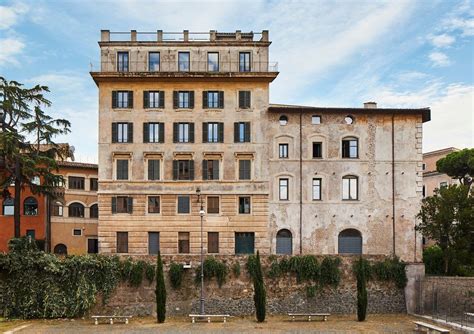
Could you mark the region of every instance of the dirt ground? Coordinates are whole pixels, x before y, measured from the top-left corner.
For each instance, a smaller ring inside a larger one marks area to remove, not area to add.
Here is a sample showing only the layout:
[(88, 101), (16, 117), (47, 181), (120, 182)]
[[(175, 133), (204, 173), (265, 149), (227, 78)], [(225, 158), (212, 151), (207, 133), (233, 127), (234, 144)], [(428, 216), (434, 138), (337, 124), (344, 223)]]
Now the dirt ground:
[[(0, 331), (16, 329), (15, 333), (127, 333), (185, 333), (240, 333), (244, 334), (267, 333), (368, 333), (413, 333), (414, 326), (413, 321), (421, 319), (406, 315), (369, 315), (366, 322), (356, 322), (356, 315), (335, 315), (330, 317), (327, 322), (319, 321), (301, 321), (293, 322), (283, 316), (269, 316), (264, 323), (258, 323), (251, 317), (238, 317), (232, 318), (226, 323), (213, 322), (209, 324), (204, 322), (192, 324), (189, 318), (185, 317), (168, 318), (164, 324), (157, 324), (155, 318), (139, 318), (131, 319), (130, 324), (116, 324), (112, 325), (105, 323), (95, 326), (91, 319), (63, 320), (43, 320), (8, 322), (0, 322)], [(29, 326), (21, 329), (17, 326), (24, 326), (25, 323)], [(451, 333), (462, 333), (451, 329)], [(420, 321), (430, 322), (424, 319)]]

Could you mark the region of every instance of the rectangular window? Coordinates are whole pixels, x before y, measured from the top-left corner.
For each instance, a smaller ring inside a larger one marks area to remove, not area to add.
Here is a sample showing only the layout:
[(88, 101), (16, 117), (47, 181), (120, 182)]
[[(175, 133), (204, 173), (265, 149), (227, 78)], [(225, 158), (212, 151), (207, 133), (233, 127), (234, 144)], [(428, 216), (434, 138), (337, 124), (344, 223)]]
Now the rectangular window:
[(124, 196), (118, 196), (116, 197), (112, 197), (112, 212), (113, 214), (118, 213), (127, 213), (131, 214), (133, 211), (133, 199), (132, 197)]
[(117, 232), (116, 236), (117, 240), (117, 253), (128, 253), (128, 232)]
[(235, 235), (235, 254), (253, 254), (255, 251), (255, 233), (253, 232), (236, 232)]
[(313, 125), (317, 125), (321, 124), (321, 116), (317, 115), (313, 115), (312, 118), (312, 123)]
[(154, 123), (144, 123), (143, 132), (143, 142), (146, 143), (164, 143), (164, 123), (158, 123), (152, 122)]
[(97, 191), (98, 189), (98, 179), (96, 178), (91, 178), (90, 181), (90, 191)]
[(352, 139), (344, 139), (342, 142), (342, 157), (345, 158), (358, 158), (358, 139), (354, 139), (350, 138)]
[(283, 144), (279, 144), (279, 158), (288, 158), (288, 144), (286, 143), (281, 143)]
[(128, 180), (129, 178), (129, 160), (127, 159), (117, 159), (116, 162), (116, 179), (119, 180)]
[(239, 180), (250, 180), (251, 178), (251, 160), (239, 160)]
[(157, 255), (160, 249), (160, 243), (159, 232), (148, 232), (148, 245), (149, 255)]
[(282, 200), (289, 200), (289, 179), (285, 178), (281, 178), (280, 180), (279, 178), (279, 199)]
[(133, 123), (112, 123), (112, 143), (132, 143), (133, 141)]
[(206, 108), (218, 108), (219, 106), (219, 92), (215, 91), (208, 91), (207, 94), (207, 104)]
[(241, 142), (250, 142), (251, 140), (251, 126), (250, 122), (237, 122), (235, 123), (234, 124), (234, 142), (238, 143)]
[(33, 229), (27, 229), (26, 232), (26, 236), (30, 237), (31, 239), (35, 239), (35, 230)]
[(190, 92), (188, 91), (179, 91), (178, 94), (178, 108), (183, 108), (185, 109), (190, 108), (189, 100), (190, 94)]
[(148, 213), (159, 214), (160, 212), (160, 196), (149, 196), (148, 199)]
[(215, 52), (209, 52), (208, 55), (208, 71), (211, 72), (218, 72), (219, 70), (219, 53)]
[(179, 196), (177, 197), (178, 203), (178, 214), (189, 214), (190, 212), (190, 197), (188, 196)]
[(82, 236), (82, 230), (80, 229), (73, 229), (73, 236)]
[(148, 159), (148, 180), (160, 180), (160, 160), (156, 159)]
[(148, 57), (148, 67), (149, 71), (154, 71), (152, 72), (160, 71), (160, 53), (158, 52), (149, 52)]
[(249, 196), (242, 196), (240, 197), (239, 198), (239, 214), (250, 214), (251, 210), (251, 201)]
[(133, 91), (113, 91), (112, 94), (112, 108), (133, 108)]
[(188, 52), (179, 52), (178, 55), (178, 70), (184, 72), (188, 72), (190, 69), (190, 53)]
[(127, 52), (117, 52), (117, 71), (120, 72), (128, 72), (129, 70), (129, 53)]
[(440, 182), (439, 187), (440, 189), (448, 187), (448, 183), (446, 182)]
[(249, 109), (251, 106), (251, 92), (249, 91), (239, 91), (239, 108), (242, 109)]
[(189, 232), (178, 232), (178, 253), (182, 254), (184, 253), (185, 254), (190, 253), (190, 236)]
[(322, 199), (321, 194), (321, 184), (322, 180), (319, 178), (314, 178), (312, 184), (312, 199), (315, 200), (320, 200)]
[(143, 105), (145, 109), (149, 109), (150, 108), (155, 109), (160, 108), (164, 108), (165, 92), (163, 91), (144, 91), (143, 94)]
[(97, 254), (98, 252), (98, 239), (94, 238), (90, 238), (92, 239), (88, 239), (88, 243), (87, 250), (88, 254)]
[(183, 143), (194, 142), (194, 123), (174, 123), (173, 125), (174, 129), (173, 134), (173, 142), (178, 143)]
[(312, 158), (322, 158), (322, 143), (320, 142), (313, 142), (312, 145)]
[(194, 178), (194, 161), (192, 160), (174, 160), (173, 163), (173, 180), (193, 180)]
[(422, 165), (422, 169), (423, 171), (426, 170), (426, 163), (423, 163)]
[(242, 72), (250, 72), (251, 68), (250, 61), (250, 52), (240, 52), (239, 55), (239, 71)]
[(202, 167), (203, 173), (203, 180), (219, 180), (219, 167), (220, 161), (218, 160), (203, 160), (203, 169)]
[(207, 199), (207, 213), (210, 214), (217, 214), (220, 212), (219, 201), (220, 203), (220, 198), (217, 196), (208, 196)]
[(343, 194), (342, 199), (345, 200), (357, 200), (358, 198), (358, 178), (354, 177), (344, 177), (343, 180)]
[(427, 186), (423, 185), (422, 190), (422, 195), (424, 199), (426, 196), (426, 187)]
[(219, 253), (219, 233), (217, 232), (208, 232), (208, 253)]
[(68, 176), (68, 188), (71, 189), (84, 190), (85, 188), (85, 178), (83, 177)]

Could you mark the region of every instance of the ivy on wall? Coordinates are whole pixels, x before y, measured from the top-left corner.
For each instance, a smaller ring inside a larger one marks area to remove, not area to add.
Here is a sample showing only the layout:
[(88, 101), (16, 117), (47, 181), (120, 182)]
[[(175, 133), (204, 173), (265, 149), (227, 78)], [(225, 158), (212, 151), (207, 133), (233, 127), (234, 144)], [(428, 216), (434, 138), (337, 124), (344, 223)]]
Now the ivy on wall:
[[(209, 280), (215, 277), (217, 281), (219, 288), (225, 283), (227, 275), (229, 271), (227, 265), (223, 262), (217, 260), (216, 258), (209, 256), (204, 261), (203, 265), (204, 279)], [(199, 283), (201, 279), (201, 266), (196, 267), (195, 284)]]
[[(407, 281), (406, 271), (405, 270), (406, 264), (395, 257), (396, 258), (390, 258), (383, 261), (376, 261), (371, 263), (367, 260), (362, 258), (354, 264), (353, 269), (354, 273), (357, 277), (359, 268), (365, 268), (365, 274), (366, 280), (393, 281), (398, 288), (405, 288)], [(365, 262), (360, 266), (356, 266), (360, 261)]]

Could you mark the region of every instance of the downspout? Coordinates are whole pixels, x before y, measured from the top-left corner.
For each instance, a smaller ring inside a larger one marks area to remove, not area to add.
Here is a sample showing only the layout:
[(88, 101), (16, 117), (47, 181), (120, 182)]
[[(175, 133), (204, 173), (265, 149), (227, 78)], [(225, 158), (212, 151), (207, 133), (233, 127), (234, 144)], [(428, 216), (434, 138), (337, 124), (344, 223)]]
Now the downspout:
[(47, 194), (46, 197), (46, 223), (45, 248), (44, 252), (50, 253), (51, 251), (51, 199), (49, 194)]
[(300, 108), (299, 131), (299, 142), (300, 140), (299, 147), (299, 185), (300, 189), (299, 200), (299, 225), (300, 245), (299, 250), (301, 255), (303, 252), (302, 242), (303, 242), (302, 230), (303, 220), (302, 216), (303, 212), (302, 201), (302, 194), (303, 190), (302, 183), (302, 133), (302, 108)]
[(394, 130), (395, 132), (394, 123), (394, 114), (392, 114), (391, 125), (392, 129), (391, 133), (392, 159), (392, 228), (393, 246), (392, 253), (395, 258), (396, 255), (396, 237), (395, 232), (396, 234), (395, 223), (395, 137)]

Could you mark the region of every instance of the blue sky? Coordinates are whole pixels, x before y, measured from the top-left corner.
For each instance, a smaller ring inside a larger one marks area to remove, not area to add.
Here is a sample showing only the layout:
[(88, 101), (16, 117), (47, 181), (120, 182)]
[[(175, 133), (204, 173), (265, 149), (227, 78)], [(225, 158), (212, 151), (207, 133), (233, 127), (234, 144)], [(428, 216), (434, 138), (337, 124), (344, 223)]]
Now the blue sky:
[(166, 31), (208, 31), (212, 29), (220, 31), (253, 31), (270, 30), (270, 60), (279, 62), (280, 75), (270, 86), (270, 99), (272, 103), (288, 103), (321, 106), (361, 106), (364, 101), (376, 101), (380, 107), (432, 107), (432, 121), (424, 125), (424, 152), (450, 146), (461, 147), (474, 147), (474, 1), (468, 1), (241, 1), (139, 1), (135, 0), (93, 1), (82, 0), (54, 1), (0, 1), (0, 75), (30, 85), (41, 83), (49, 86), (52, 92), (49, 96), (53, 103), (51, 110), (54, 116), (68, 118), (72, 123), (72, 134), (66, 139), (75, 147), (78, 161), (97, 161), (97, 88), (89, 75), (90, 63), (98, 62), (100, 29), (116, 31), (155, 31), (159, 29)]

